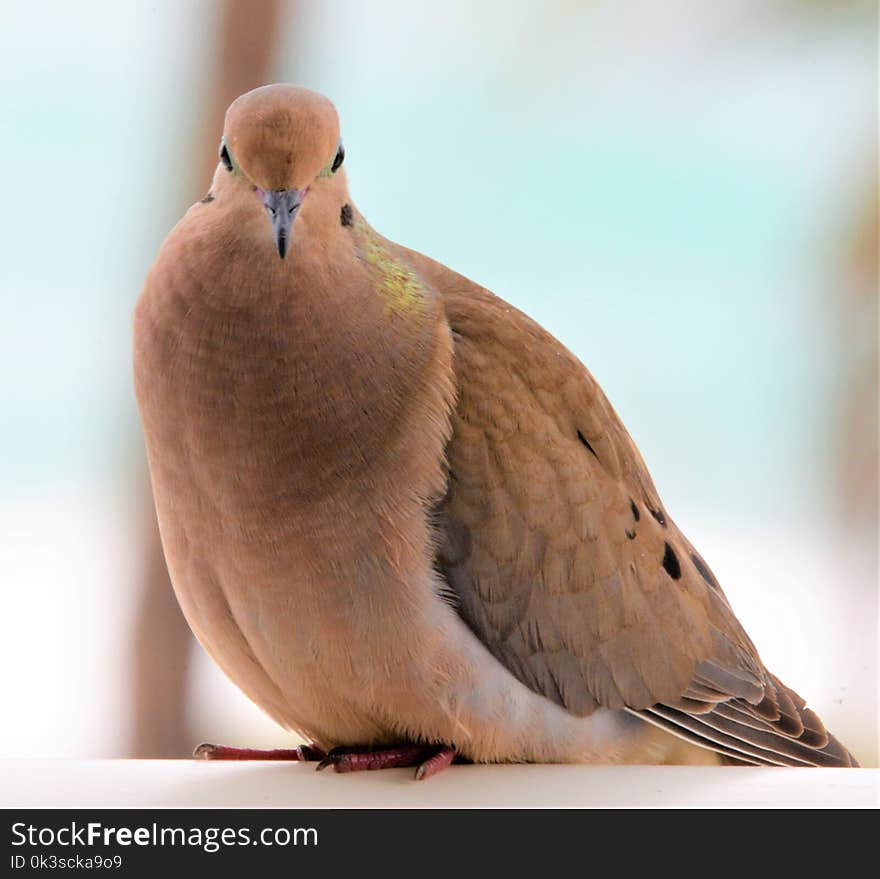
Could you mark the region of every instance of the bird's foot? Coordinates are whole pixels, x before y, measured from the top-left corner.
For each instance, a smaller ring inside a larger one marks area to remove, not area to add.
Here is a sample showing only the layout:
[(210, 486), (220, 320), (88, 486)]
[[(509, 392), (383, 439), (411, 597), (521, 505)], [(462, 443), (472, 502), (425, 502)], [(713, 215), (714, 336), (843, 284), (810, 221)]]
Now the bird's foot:
[(327, 755), (323, 750), (313, 745), (304, 745), (291, 749), (274, 749), (268, 750), (240, 748), (208, 743), (203, 743), (194, 749), (193, 755), (194, 759), (213, 760), (271, 761), (273, 760), (306, 762), (323, 760)]
[(401, 745), (395, 747), (376, 749), (341, 747), (332, 749), (321, 761), (316, 768), (320, 771), (332, 766), (336, 772), (348, 772), (416, 766), (415, 780), (423, 780), (441, 771), (451, 764), (456, 756), (454, 748), (445, 746)]

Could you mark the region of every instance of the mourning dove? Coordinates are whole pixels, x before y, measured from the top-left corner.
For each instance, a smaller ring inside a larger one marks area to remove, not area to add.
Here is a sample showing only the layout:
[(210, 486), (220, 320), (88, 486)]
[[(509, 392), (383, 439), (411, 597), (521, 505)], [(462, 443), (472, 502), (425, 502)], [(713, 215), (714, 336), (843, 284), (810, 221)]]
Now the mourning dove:
[[(279, 724), (314, 742), (292, 756), (323, 757), (338, 770), (420, 764), (420, 778), (459, 758), (481, 762), (678, 763), (851, 766), (856, 762), (800, 697), (767, 671), (708, 566), (665, 511), (638, 451), (590, 372), (561, 344), (522, 312), (439, 263), (381, 237), (355, 208), (348, 193), (337, 113), (329, 100), (304, 88), (272, 84), (242, 95), (227, 110), (218, 166), (209, 193), (172, 229), (149, 273), (134, 316), (134, 372), (162, 538), (177, 598), (197, 638), (223, 671)], [(204, 745), (203, 757), (259, 757), (259, 753)]]

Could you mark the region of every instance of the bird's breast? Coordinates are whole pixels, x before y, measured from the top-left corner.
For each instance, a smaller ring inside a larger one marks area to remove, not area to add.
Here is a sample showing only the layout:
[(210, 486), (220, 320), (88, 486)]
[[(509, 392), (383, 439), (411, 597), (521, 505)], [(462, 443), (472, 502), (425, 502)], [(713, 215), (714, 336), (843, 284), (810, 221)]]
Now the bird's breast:
[(390, 309), (354, 276), (346, 288), (317, 291), (304, 282), (287, 296), (272, 286), (264, 297), (234, 298), (235, 265), (222, 289), (194, 285), (185, 270), (186, 254), (149, 279), (135, 313), (134, 344), (135, 381), (164, 547), (175, 591), (192, 629), (221, 667), (255, 700), (281, 721), (295, 725), (325, 710), (307, 694), (327, 693), (331, 677), (337, 691), (346, 689), (341, 679), (351, 675), (353, 690), (364, 666), (383, 666), (387, 645), (372, 635), (396, 619), (402, 642), (416, 629), (411, 618), (434, 603), (431, 544), (424, 502), (441, 491), (444, 477), (442, 464), (451, 396), (450, 338), (441, 315)]
[[(334, 597), (355, 604), (404, 563), (381, 551), (412, 530), (412, 546), (421, 546), (425, 524), (419, 500), (440, 489), (446, 385), (432, 382), (430, 368), (437, 353), (432, 330), (399, 336), (389, 346), (382, 311), (372, 315), (364, 308), (347, 317), (314, 307), (306, 314), (292, 303), (274, 300), (245, 307), (209, 297), (176, 296), (174, 284), (165, 284), (141, 299), (135, 316), (135, 380), (159, 516), (169, 560), (188, 570), (177, 578), (183, 587), (210, 576), (221, 579), (224, 590), (239, 582), (274, 588), (305, 583), (299, 591), (303, 601), (330, 605)], [(435, 409), (428, 431), (419, 415), (426, 409)], [(414, 445), (410, 423), (419, 427)]]

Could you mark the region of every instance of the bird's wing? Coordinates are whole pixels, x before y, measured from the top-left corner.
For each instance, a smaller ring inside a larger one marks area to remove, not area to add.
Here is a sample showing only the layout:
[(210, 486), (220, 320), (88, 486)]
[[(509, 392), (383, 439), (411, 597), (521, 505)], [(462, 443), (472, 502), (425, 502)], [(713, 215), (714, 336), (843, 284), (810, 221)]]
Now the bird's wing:
[(689, 740), (745, 762), (784, 765), (851, 765), (851, 757), (800, 699), (767, 672), (709, 568), (665, 512), (639, 452), (592, 376), (568, 350), (529, 318), (495, 296), (425, 258), (409, 254), (419, 270), (441, 291), (454, 340), (457, 401), (447, 453), (448, 491), (435, 511), (439, 540), (436, 564), (447, 580), (462, 617), (495, 656), (523, 683), (577, 715), (588, 715), (599, 706), (626, 709)]

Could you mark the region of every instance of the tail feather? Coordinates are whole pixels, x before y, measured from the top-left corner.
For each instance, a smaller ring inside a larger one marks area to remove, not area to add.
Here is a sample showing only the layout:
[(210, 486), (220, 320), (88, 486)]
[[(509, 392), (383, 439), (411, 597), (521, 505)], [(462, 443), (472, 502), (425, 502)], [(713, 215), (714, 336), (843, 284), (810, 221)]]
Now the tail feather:
[(746, 699), (743, 695), (725, 695), (720, 692), (721, 677), (716, 675), (712, 681), (699, 677), (676, 704), (659, 704), (635, 713), (647, 720), (689, 741), (720, 753), (734, 761), (757, 765), (837, 767), (857, 767), (858, 763), (840, 741), (828, 732), (820, 719), (797, 693), (786, 686), (774, 676), (768, 675), (763, 694), (748, 691)]

